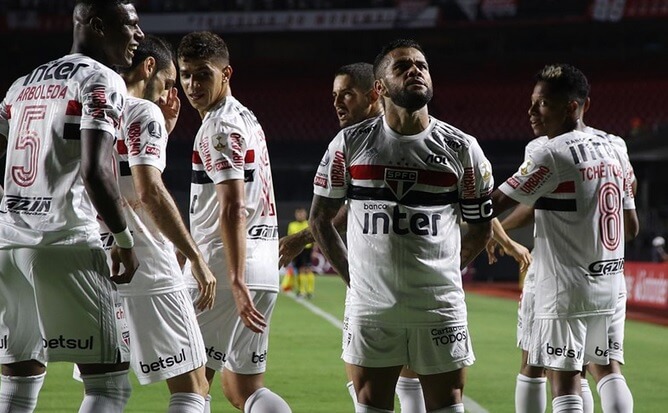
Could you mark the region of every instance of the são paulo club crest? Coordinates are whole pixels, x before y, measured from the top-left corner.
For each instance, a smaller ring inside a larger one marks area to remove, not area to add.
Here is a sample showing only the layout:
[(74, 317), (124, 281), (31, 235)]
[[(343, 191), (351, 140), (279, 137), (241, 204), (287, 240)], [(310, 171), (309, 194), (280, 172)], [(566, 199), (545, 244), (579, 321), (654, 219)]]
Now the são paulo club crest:
[(385, 168), (384, 175), (384, 180), (385, 182), (397, 198), (398, 200), (402, 199), (404, 195), (406, 195), (417, 182), (418, 172), (414, 170), (406, 170)]

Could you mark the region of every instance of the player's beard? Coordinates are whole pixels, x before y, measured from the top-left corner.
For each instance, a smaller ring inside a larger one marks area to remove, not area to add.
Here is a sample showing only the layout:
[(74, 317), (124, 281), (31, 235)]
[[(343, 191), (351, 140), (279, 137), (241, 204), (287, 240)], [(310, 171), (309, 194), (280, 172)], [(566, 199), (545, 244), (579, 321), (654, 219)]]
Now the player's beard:
[(429, 103), (433, 96), (433, 89), (428, 86), (426, 91), (410, 91), (403, 89), (395, 90), (391, 95), (391, 99), (394, 104), (405, 109), (410, 112), (414, 112), (422, 108)]

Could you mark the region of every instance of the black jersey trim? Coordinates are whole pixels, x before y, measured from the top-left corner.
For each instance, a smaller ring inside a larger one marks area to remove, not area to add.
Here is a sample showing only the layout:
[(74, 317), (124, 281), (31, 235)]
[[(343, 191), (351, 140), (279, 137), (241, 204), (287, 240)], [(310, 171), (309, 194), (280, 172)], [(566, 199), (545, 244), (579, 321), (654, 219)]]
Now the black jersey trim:
[(541, 197), (535, 202), (534, 209), (566, 212), (573, 212), (577, 211), (577, 205), (575, 199), (558, 199)]
[(422, 206), (429, 206), (448, 205), (458, 202), (458, 191), (443, 193), (434, 193), (419, 191), (410, 191), (399, 200), (389, 188), (372, 188), (356, 186), (349, 186), (347, 194), (349, 199), (368, 201), (386, 201), (395, 202), (407, 206), (417, 207)]

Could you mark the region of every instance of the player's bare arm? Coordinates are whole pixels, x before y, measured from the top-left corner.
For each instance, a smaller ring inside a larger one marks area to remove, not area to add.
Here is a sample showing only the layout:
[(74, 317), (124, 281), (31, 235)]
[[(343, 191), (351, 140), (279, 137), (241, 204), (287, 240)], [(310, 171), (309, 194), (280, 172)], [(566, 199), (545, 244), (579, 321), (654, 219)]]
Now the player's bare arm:
[(182, 219), (175, 202), (165, 186), (159, 169), (148, 165), (136, 165), (131, 167), (131, 171), (135, 188), (143, 206), (149, 214), (157, 227), (191, 263), (192, 273), (198, 283), (200, 295), (195, 302), (196, 307), (201, 310), (210, 309), (214, 304), (216, 279), (206, 264), (200, 251), (188, 231)]
[(640, 227), (638, 217), (635, 209), (627, 210), (626, 208), (623, 212), (624, 216), (624, 220), (625, 240), (627, 242), (633, 239), (638, 235)]
[(216, 193), (220, 208), (220, 231), (228, 266), (228, 274), (232, 291), (239, 315), (246, 327), (257, 333), (263, 332), (267, 325), (265, 318), (255, 307), (245, 280), (246, 240), (246, 218), (244, 180), (236, 179), (216, 184)]
[[(121, 207), (121, 197), (116, 179), (114, 175), (112, 163), (113, 155), (113, 137), (107, 132), (101, 130), (85, 129), (81, 131), (81, 175), (88, 194), (99, 215), (113, 234), (121, 233), (127, 230), (127, 225)], [(112, 250), (112, 281), (119, 283), (129, 283), (139, 265), (137, 258), (132, 248), (120, 248), (116, 243)], [(119, 274), (121, 263), (124, 268), (124, 272)]]
[[(306, 245), (315, 242), (312, 232), (310, 228), (305, 228), (305, 229), (296, 233), (280, 238), (279, 243), (279, 268), (286, 266), (300, 253), (302, 252)], [(341, 235), (345, 234), (347, 223), (347, 205), (344, 204), (339, 210), (333, 221), (334, 226)]]
[(491, 222), (486, 222), (484, 223), (468, 223), (468, 231), (462, 236), (461, 245), (461, 260), (460, 269), (464, 268), (473, 261), (473, 260), (485, 247), (491, 237), (492, 230), (492, 226)]
[(347, 248), (335, 226), (333, 221), (339, 211), (344, 205), (344, 198), (335, 199), (314, 195), (311, 208), (309, 223), (314, 239), (319, 245), (321, 251), (344, 281), (349, 286), (350, 280), (348, 263)]
[(532, 257), (530, 252), (527, 248), (513, 240), (508, 236), (503, 227), (501, 222), (496, 217), (492, 221), (492, 239), (487, 244), (487, 252), (490, 265), (497, 261), (493, 245), (496, 241), (501, 248), (501, 255), (507, 254), (516, 260), (522, 272), (526, 270), (532, 261)]

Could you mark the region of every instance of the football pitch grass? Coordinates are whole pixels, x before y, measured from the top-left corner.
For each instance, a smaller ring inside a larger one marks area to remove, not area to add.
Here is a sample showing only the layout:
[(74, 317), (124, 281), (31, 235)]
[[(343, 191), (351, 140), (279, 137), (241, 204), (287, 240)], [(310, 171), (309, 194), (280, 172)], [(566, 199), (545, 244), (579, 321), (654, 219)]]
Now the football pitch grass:
[[(343, 364), (340, 359), (341, 333), (335, 325), (342, 319), (345, 289), (337, 277), (321, 276), (316, 279), (316, 294), (307, 305), (281, 293), (272, 321), (266, 385), (286, 399), (295, 413), (352, 413), (352, 404), (345, 386), (346, 380)], [(468, 371), (465, 395), (479, 406), (476, 412), (509, 413), (514, 412), (514, 390), (520, 355), (515, 346), (515, 331), (517, 303), (512, 300), (467, 293), (470, 329), (477, 361)], [(666, 356), (666, 342), (668, 338), (668, 328), (629, 320), (626, 327), (624, 374), (634, 395), (636, 413), (664, 411), (667, 399), (665, 371), (668, 366)], [(53, 363), (48, 368), (48, 372), (36, 411), (58, 413), (77, 412), (82, 396), (82, 385), (72, 380), (72, 365), (67, 363)], [(141, 387), (132, 376), (133, 393), (125, 412), (134, 413), (166, 413), (169, 394), (164, 382)], [(236, 412), (223, 396), (217, 376), (212, 389), (212, 412)], [(595, 412), (601, 411), (593, 380), (589, 379), (596, 405)]]

